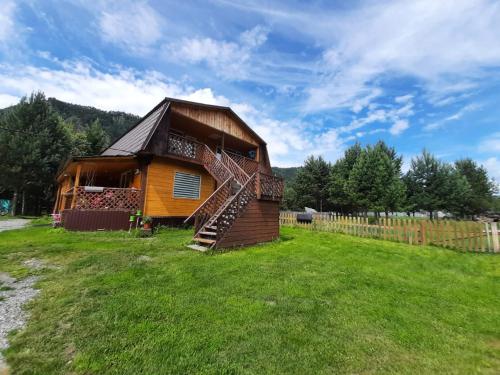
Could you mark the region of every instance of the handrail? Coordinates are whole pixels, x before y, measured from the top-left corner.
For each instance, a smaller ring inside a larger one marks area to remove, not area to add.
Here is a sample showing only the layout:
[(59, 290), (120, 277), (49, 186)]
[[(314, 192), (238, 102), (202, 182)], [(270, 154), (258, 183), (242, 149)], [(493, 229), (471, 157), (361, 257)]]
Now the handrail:
[(242, 169), (250, 176), (253, 173), (259, 171), (259, 167), (260, 165), (257, 161), (235, 153), (230, 152), (226, 154)]
[(250, 178), (248, 174), (223, 150), (222, 149), (221, 157), (223, 162), (225, 162), (231, 166), (232, 166), (232, 168), (228, 166), (228, 168), (234, 175), (239, 181), (237, 181), (241, 184), (244, 184)]
[(232, 155), (237, 157), (242, 158), (251, 162), (258, 163), (256, 160), (243, 155), (241, 155), (237, 153), (231, 151), (225, 150), (223, 151), (228, 154), (230, 156)]
[[(256, 198), (255, 186), (251, 189), (247, 189), (248, 185), (251, 183), (255, 184), (256, 176), (255, 172), (249, 179), (233, 197), (225, 204), (224, 209), (208, 221), (211, 223), (218, 222), (221, 217), (226, 211), (235, 201), (239, 200), (242, 194), (248, 191), (251, 197)], [(233, 214), (234, 216), (231, 221), (226, 222), (224, 228), (217, 223), (217, 235), (216, 237), (217, 241), (221, 239), (222, 235), (231, 227), (238, 216), (239, 216), (241, 207)], [(245, 206), (250, 203), (249, 200)]]
[(211, 200), (218, 192), (224, 188), (226, 184), (228, 184), (231, 180), (232, 178), (230, 177), (221, 185), (195, 210), (188, 218), (184, 220), (184, 223), (186, 223), (202, 209), (205, 204)]
[(226, 166), (222, 161), (218, 159), (214, 152), (207, 146), (209, 145), (204, 144), (205, 148), (202, 157), (202, 162), (205, 167), (218, 181), (220, 183), (224, 182), (228, 177), (234, 177), (233, 173)]
[(244, 185), (242, 185), (238, 192), (229, 200), (225, 203), (224, 208), (224, 210), (222, 210), (218, 213), (212, 217), (210, 219), (208, 223), (214, 223), (220, 216), (229, 205), (236, 199), (237, 199), (242, 192), (252, 180), (254, 180), (256, 174), (254, 173)]

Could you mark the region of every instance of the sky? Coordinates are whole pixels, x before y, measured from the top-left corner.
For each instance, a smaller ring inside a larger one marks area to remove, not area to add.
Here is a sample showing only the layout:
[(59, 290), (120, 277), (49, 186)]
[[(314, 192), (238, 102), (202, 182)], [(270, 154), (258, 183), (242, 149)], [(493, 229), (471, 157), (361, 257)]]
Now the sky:
[(404, 156), (404, 168), (425, 148), (446, 162), (469, 156), (486, 167), (493, 178), (500, 182), (500, 2), (484, 0), (313, 1), (309, 2), (220, 0), (196, 1), (0, 0), (0, 108), (14, 104), (24, 95), (40, 89), (48, 96), (73, 103), (143, 115), (166, 96), (232, 107), (268, 144), (272, 165), (285, 167), (301, 165), (308, 155), (321, 155), (333, 163), (352, 143), (370, 144), (383, 140)]

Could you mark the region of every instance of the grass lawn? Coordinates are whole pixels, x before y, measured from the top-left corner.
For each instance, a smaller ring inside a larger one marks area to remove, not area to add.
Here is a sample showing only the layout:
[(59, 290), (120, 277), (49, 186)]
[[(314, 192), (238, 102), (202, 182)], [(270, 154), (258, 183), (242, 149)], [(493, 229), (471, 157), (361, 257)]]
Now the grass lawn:
[[(288, 228), (282, 229), (282, 239), (274, 243), (210, 256), (184, 248), (191, 238), (192, 231), (169, 230), (149, 239), (132, 238), (126, 233), (73, 233), (41, 227), (32, 228), (0, 233), (0, 269), (19, 277), (38, 272), (44, 276), (38, 285), (42, 292), (29, 306), (31, 318), (26, 329), (11, 336), (12, 347), (5, 352), (14, 374), (230, 374), (413, 373), (444, 373), (463, 374), (500, 372), (500, 257), (486, 254), (465, 254), (437, 248), (413, 247), (402, 244)], [(22, 260), (37, 258), (61, 267), (31, 272), (22, 266)]]

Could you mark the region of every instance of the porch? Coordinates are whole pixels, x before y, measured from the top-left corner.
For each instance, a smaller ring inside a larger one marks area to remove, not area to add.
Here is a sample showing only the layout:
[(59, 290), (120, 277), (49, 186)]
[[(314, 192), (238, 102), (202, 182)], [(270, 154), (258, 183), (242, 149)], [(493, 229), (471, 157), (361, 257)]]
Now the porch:
[(62, 213), (69, 210), (78, 211), (120, 211), (129, 213), (140, 209), (142, 197), (142, 177), (143, 171), (139, 162), (135, 156), (125, 156), (121, 157), (86, 157), (74, 158), (67, 163), (58, 177), (59, 188), (53, 213)]

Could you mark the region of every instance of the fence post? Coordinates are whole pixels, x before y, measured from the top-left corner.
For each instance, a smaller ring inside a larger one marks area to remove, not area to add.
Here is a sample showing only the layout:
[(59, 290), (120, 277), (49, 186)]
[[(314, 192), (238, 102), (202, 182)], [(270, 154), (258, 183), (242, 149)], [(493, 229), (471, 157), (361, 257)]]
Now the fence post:
[(493, 249), (495, 253), (500, 252), (500, 248), (498, 232), (497, 224), (496, 222), (492, 222), (491, 224), (492, 238), (493, 245)]
[(425, 228), (425, 224), (424, 220), (421, 220), (420, 224), (419, 237), (419, 243), (422, 245), (426, 245), (426, 239)]

